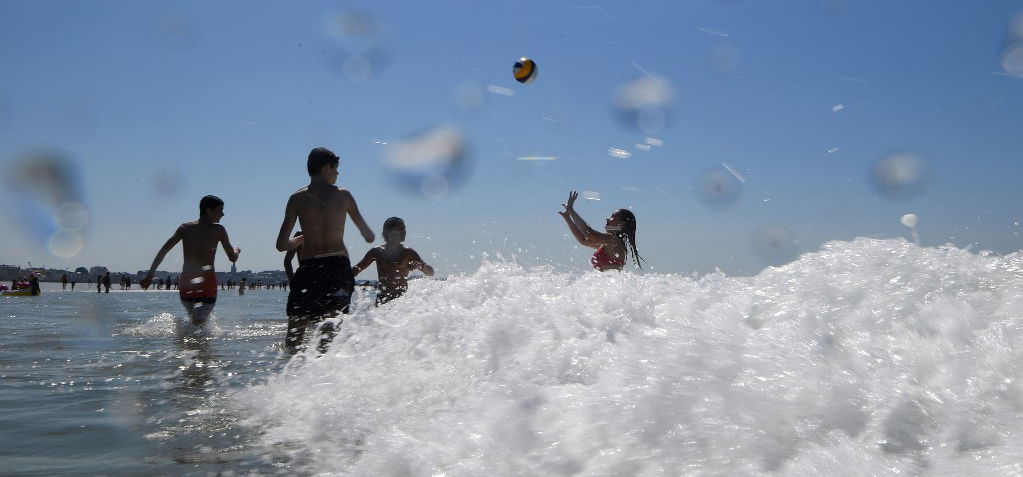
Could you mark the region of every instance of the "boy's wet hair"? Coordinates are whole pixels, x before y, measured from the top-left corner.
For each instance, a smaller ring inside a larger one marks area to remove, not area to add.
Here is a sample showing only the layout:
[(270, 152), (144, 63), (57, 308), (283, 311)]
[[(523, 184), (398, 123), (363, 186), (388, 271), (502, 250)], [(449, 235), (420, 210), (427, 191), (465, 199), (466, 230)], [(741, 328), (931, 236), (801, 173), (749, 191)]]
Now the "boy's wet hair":
[(383, 226), (383, 231), (385, 232), (396, 227), (400, 225), (404, 225), (403, 219), (396, 217), (391, 217), (386, 219)]
[(339, 164), (339, 156), (328, 149), (324, 147), (316, 147), (309, 152), (307, 163), (307, 171), (311, 177), (317, 175), (321, 172), (323, 165), (331, 165), (335, 166)]
[(224, 201), (216, 196), (210, 195), (206, 195), (200, 200), (199, 207), (200, 211), (200, 215), (205, 215), (207, 210), (216, 208), (224, 205)]

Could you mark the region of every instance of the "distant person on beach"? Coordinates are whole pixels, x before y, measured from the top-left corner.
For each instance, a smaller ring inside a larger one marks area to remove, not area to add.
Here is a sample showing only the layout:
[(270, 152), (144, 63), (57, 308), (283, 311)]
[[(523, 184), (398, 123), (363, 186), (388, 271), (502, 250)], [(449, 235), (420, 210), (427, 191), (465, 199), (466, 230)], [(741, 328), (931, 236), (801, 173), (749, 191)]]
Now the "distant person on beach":
[(37, 275), (34, 273), (30, 273), (29, 278), (30, 289), (30, 293), (32, 296), (36, 296), (40, 295), (41, 291), (39, 281)]
[(96, 286), (97, 284), (97, 293), (101, 293), (102, 281), (102, 277), (99, 275), (97, 275)]
[(104, 293), (109, 293), (111, 286), (111, 280), (109, 271), (104, 274), (102, 281), (103, 281)]
[[(368, 244), (373, 242), (374, 234), (363, 219), (352, 194), (347, 190), (336, 186), (340, 157), (324, 147), (317, 147), (310, 152), (307, 159), (307, 171), (310, 177), (309, 185), (293, 193), (288, 200), (283, 221), (277, 238), (276, 249), (285, 252), (298, 248), (299, 266), (292, 279), (286, 308), (289, 321), (285, 345), (289, 351), (296, 351), (302, 343), (306, 327), (327, 317), (347, 312), (355, 284), (348, 252), (343, 241), (346, 218), (350, 216)], [(319, 349), (323, 350), (334, 334), (333, 326), (323, 326), (324, 338)], [(289, 237), (297, 221), (304, 235)]]
[(61, 278), (62, 290), (66, 289), (66, 287), (68, 283), (68, 277), (66, 273), (64, 273)]
[(407, 276), (414, 270), (420, 270), (427, 276), (434, 276), (434, 269), (424, 262), (415, 250), (403, 245), (406, 235), (406, 227), (404, 221), (397, 217), (390, 217), (384, 223), (382, 233), (385, 244), (378, 247), (371, 248), (364, 257), (353, 269), (353, 276), (357, 275), (375, 261), (377, 266), (379, 289), (377, 297), (377, 304), (383, 304), (401, 296), (407, 289)]
[(203, 325), (214, 308), (217, 295), (216, 277), (214, 267), (217, 244), (221, 245), (231, 262), (236, 262), (241, 249), (231, 246), (226, 229), (218, 223), (224, 215), (224, 201), (215, 196), (207, 195), (201, 199), (199, 205), (200, 215), (197, 221), (183, 223), (159, 250), (146, 276), (142, 282), (147, 285), (151, 282), (157, 268), (167, 253), (181, 240), (184, 260), (182, 270), (176, 281), (180, 280), (179, 297), (193, 325)]
[(247, 282), (247, 281), (246, 277), (243, 277), (240, 282), (239, 291), (239, 295), (244, 295), (245, 290)]
[(71, 290), (74, 291), (76, 283), (77, 283), (77, 275), (73, 275), (71, 279), (70, 286), (71, 284)]
[(613, 212), (605, 224), (605, 232), (599, 232), (589, 227), (574, 209), (574, 204), (578, 197), (578, 192), (571, 191), (567, 203), (561, 205), (566, 209), (559, 213), (565, 220), (570, 230), (578, 242), (582, 245), (596, 249), (591, 258), (591, 265), (599, 271), (616, 270), (622, 270), (627, 261), (630, 249), (637, 267), (642, 268), (640, 262), (645, 261), (638, 253), (635, 236), (636, 232), (636, 217), (632, 212), (626, 209), (619, 209)]

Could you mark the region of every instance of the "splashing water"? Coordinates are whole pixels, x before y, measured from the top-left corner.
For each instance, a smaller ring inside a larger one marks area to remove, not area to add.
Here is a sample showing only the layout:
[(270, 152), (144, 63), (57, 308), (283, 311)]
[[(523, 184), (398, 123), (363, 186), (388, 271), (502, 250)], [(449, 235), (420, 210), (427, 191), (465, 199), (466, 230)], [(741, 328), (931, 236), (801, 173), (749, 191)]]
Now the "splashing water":
[(565, 274), (489, 262), (474, 274), (442, 281), (414, 280), (404, 298), (347, 318), (341, 335), (325, 355), (299, 355), (284, 371), (235, 395), (237, 410), (292, 471), (354, 475), (886, 475), (1018, 475), (1023, 469), (1017, 451), (1023, 440), (1022, 344), (1023, 254), (998, 257), (952, 248), (922, 248), (899, 239), (832, 242), (790, 264), (747, 278), (711, 274), (695, 280), (683, 275), (612, 273)]

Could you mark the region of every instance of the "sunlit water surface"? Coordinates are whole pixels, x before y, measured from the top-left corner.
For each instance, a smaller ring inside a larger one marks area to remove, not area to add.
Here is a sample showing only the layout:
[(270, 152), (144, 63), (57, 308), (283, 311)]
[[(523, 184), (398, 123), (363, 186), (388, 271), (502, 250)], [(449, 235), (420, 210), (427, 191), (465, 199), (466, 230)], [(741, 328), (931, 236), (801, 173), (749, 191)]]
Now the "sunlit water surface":
[(835, 242), (790, 264), (749, 277), (583, 272), (563, 273), (490, 262), (472, 274), (443, 281), (413, 280), (408, 295), (379, 309), (360, 305), (326, 355), (308, 351), (289, 361), (275, 348), (284, 335), (283, 291), (222, 294), (211, 331), (196, 336), (174, 324), (181, 311), (174, 293), (46, 293), (38, 299), (4, 299), (0, 400), (5, 426), (0, 451), (10, 473), (211, 474), (218, 473), (387, 475), (1023, 475), (1023, 343), (1023, 254), (1001, 257), (950, 248), (920, 248), (900, 240)]

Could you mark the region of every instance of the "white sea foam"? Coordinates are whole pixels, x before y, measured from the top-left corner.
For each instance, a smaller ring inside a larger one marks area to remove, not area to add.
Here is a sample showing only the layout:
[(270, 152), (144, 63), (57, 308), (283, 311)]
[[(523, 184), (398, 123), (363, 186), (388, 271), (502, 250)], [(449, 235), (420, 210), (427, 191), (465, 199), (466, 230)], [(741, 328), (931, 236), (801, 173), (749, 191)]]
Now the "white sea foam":
[(568, 274), (490, 262), (473, 274), (442, 281), (415, 280), (403, 298), (347, 318), (342, 333), (326, 355), (307, 353), (264, 383), (241, 390), (233, 399), (246, 424), (256, 428), (276, 457), (285, 452), (294, 471), (356, 475), (892, 475), (1021, 475), (1023, 464), (1017, 453), (1023, 442), (1023, 331), (1023, 255), (979, 255), (951, 247), (924, 248), (899, 240), (860, 240), (832, 243), (785, 266), (738, 278), (712, 274), (696, 279), (681, 275), (588, 272)]
[(192, 325), (182, 311), (178, 317), (170, 313), (164, 312), (158, 314), (143, 322), (129, 325), (117, 334), (142, 337), (182, 337), (195, 335), (212, 336), (220, 336), (225, 332), (217, 324), (216, 315), (212, 313), (203, 326)]

